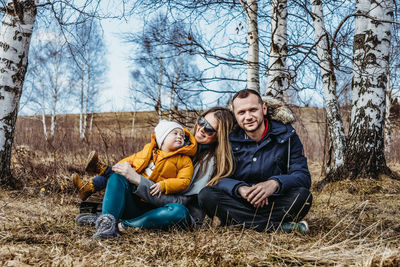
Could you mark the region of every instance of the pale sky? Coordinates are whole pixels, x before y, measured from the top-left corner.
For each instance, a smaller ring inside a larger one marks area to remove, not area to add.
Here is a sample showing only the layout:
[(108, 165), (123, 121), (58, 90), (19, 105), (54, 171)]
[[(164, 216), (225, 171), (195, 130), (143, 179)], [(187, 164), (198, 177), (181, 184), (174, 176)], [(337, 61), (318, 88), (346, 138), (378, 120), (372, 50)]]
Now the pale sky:
[[(101, 112), (116, 111), (130, 111), (134, 108), (130, 102), (128, 89), (130, 84), (129, 75), (132, 63), (127, 60), (132, 52), (132, 46), (126, 43), (122, 40), (121, 33), (136, 32), (140, 31), (143, 24), (142, 20), (134, 19), (134, 15), (128, 20), (102, 20), (102, 24), (104, 32), (105, 41), (108, 53), (107, 59), (109, 68), (106, 87), (107, 89), (103, 91), (100, 98), (101, 102), (106, 101), (107, 103), (102, 105)], [(311, 93), (313, 102), (321, 104), (323, 101), (321, 95), (313, 91), (308, 92), (302, 92), (303, 96), (308, 95), (308, 99)], [(205, 102), (214, 102), (213, 99), (217, 97), (211, 94), (206, 96)]]
[(108, 53), (107, 62), (109, 67), (108, 74), (108, 83), (106, 87), (107, 89), (102, 93), (101, 98), (110, 103), (103, 105), (102, 112), (112, 111), (131, 110), (132, 108), (129, 103), (129, 94), (128, 90), (129, 86), (129, 80), (130, 64), (128, 60), (130, 52), (130, 48), (128, 44), (124, 43), (122, 39), (119, 35), (122, 33), (132, 31), (132, 25), (140, 25), (140, 23), (131, 19), (127, 21), (109, 20), (103, 20), (102, 23), (104, 31), (104, 35)]
[[(126, 43), (122, 40), (121, 33), (131, 33), (140, 31), (143, 24), (141, 20), (131, 18), (127, 21), (109, 20), (102, 20), (102, 24), (104, 32), (104, 37), (107, 48), (107, 63), (109, 67), (107, 78), (108, 82), (106, 86), (107, 89), (102, 92), (100, 98), (101, 103), (107, 100), (107, 104), (101, 106), (101, 112), (116, 111), (130, 111), (134, 108), (129, 99), (129, 87), (130, 81), (129, 77), (132, 64), (129, 60), (130, 53), (132, 53), (132, 46)], [(205, 103), (215, 102), (218, 97), (214, 94), (205, 94), (203, 98)], [(198, 62), (201, 66), (202, 62)]]
[[(105, 80), (104, 90), (100, 91), (98, 111), (103, 112), (127, 111), (131, 111), (135, 108), (129, 96), (130, 76), (130, 72), (133, 62), (128, 60), (133, 50), (132, 44), (128, 44), (123, 41), (121, 34), (126, 33), (140, 32), (143, 26), (143, 19), (135, 19), (135, 16), (131, 16), (128, 20), (102, 20), (101, 22), (104, 32), (104, 38), (107, 51), (106, 56), (106, 63), (108, 66), (108, 71)], [(211, 93), (203, 93), (202, 97), (204, 105), (203, 108), (208, 108), (217, 105), (217, 100), (221, 95)], [(311, 94), (314, 102), (323, 103), (322, 97), (314, 91), (308, 92), (301, 92), (309, 98)], [(37, 113), (38, 111), (34, 109), (30, 109), (28, 105), (22, 105), (22, 115)], [(199, 69), (208, 67), (201, 57), (198, 61)], [(42, 40), (50, 35), (47, 32), (42, 36), (38, 38)], [(208, 85), (218, 90), (219, 84), (212, 84)], [(136, 107), (140, 110), (147, 109), (150, 107)], [(69, 112), (80, 112), (76, 109), (66, 111)], [(237, 82), (231, 82), (232, 86), (236, 86)], [(242, 85), (239, 84), (236, 89), (241, 89)], [(220, 106), (225, 103), (219, 103)]]

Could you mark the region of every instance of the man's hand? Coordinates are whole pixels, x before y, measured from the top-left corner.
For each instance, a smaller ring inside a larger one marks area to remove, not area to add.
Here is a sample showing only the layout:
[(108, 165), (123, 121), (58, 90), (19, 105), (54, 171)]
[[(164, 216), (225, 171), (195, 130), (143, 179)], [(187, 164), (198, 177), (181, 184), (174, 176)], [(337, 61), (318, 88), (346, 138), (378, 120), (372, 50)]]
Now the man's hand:
[(115, 172), (123, 176), (131, 183), (137, 186), (139, 185), (140, 181), (140, 175), (136, 173), (136, 172), (128, 162), (121, 162), (123, 163), (118, 163), (113, 166), (112, 169)]
[(251, 187), (246, 186), (242, 186), (238, 188), (238, 193), (244, 198), (251, 203), (254, 207), (258, 208), (259, 207), (263, 207), (268, 204), (268, 197), (275, 193), (279, 186), (279, 185), (278, 181), (272, 179), (264, 182), (261, 182)]
[(157, 195), (159, 199), (161, 195), (161, 187), (160, 183), (157, 183), (153, 184), (150, 188), (150, 194), (153, 196)]
[(250, 192), (250, 188), (252, 187), (246, 186), (240, 186), (238, 189), (238, 193), (245, 199), (247, 199), (248, 192)]

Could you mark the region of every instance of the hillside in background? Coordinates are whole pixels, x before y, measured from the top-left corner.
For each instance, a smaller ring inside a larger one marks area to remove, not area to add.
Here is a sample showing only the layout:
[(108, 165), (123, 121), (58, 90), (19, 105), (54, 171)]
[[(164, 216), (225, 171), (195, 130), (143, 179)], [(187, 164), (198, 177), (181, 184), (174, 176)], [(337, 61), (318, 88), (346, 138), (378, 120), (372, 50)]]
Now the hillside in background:
[[(119, 155), (121, 156), (133, 153), (139, 150), (145, 143), (149, 141), (151, 132), (158, 121), (157, 113), (145, 111), (147, 112), (136, 112), (135, 129), (132, 136), (132, 119), (134, 114), (130, 112), (104, 113), (97, 113), (93, 114), (93, 118), (91, 131), (83, 141), (79, 140), (79, 114), (69, 114), (57, 116), (56, 129), (55, 137), (50, 148), (69, 153), (74, 151), (79, 152), (83, 150), (97, 150), (101, 153)], [(325, 113), (324, 109), (312, 107), (297, 107), (293, 106), (291, 108), (295, 115), (296, 121), (293, 125), (303, 142), (305, 154), (310, 161), (315, 161), (319, 162), (324, 160), (324, 154), (328, 147), (329, 141), (326, 135), (326, 126)], [(15, 146), (25, 145), (37, 150), (48, 149), (49, 143), (44, 139), (42, 122), (40, 116), (32, 116), (26, 117), (18, 117), (15, 140)], [(392, 150), (388, 158), (389, 161), (400, 162), (400, 105), (395, 105), (392, 111)], [(199, 113), (195, 111), (184, 112), (181, 117), (175, 119), (191, 130)], [(349, 120), (349, 110), (343, 111), (344, 124), (347, 132)], [(89, 115), (88, 123), (90, 127), (90, 115)], [(48, 124), (50, 124), (50, 118), (47, 118)], [(166, 114), (165, 118), (169, 118)]]

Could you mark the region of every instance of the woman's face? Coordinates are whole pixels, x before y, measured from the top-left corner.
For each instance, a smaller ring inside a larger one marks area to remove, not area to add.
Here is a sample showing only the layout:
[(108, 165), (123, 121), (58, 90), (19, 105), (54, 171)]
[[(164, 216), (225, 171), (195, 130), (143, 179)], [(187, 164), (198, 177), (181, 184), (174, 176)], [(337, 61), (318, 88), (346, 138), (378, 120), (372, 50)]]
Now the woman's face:
[[(202, 127), (201, 128), (198, 124), (197, 127), (195, 134), (195, 137), (196, 141), (200, 144), (209, 144), (214, 143), (217, 139), (217, 132), (215, 132), (210, 135), (204, 131), (204, 126)], [(218, 129), (218, 122), (214, 115), (214, 113), (209, 113), (204, 116), (204, 117), (207, 122), (217, 131)]]

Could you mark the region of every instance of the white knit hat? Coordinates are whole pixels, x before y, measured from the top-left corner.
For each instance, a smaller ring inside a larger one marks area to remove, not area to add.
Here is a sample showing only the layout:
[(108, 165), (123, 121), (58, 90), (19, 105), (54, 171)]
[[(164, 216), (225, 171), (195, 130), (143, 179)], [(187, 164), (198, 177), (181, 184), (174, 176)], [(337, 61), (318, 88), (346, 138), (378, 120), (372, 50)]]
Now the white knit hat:
[(157, 125), (155, 128), (156, 141), (159, 148), (161, 148), (161, 146), (164, 140), (169, 133), (173, 130), (177, 128), (182, 129), (183, 131), (183, 127), (179, 124), (175, 122), (165, 120), (161, 120)]

